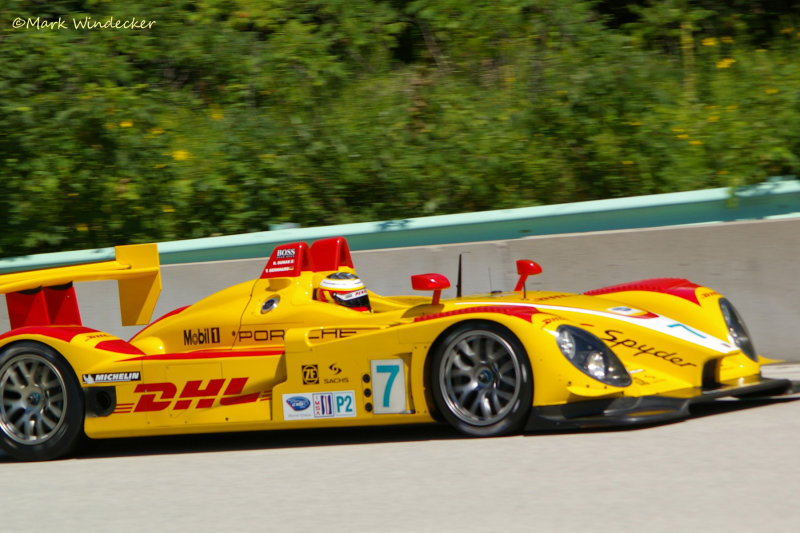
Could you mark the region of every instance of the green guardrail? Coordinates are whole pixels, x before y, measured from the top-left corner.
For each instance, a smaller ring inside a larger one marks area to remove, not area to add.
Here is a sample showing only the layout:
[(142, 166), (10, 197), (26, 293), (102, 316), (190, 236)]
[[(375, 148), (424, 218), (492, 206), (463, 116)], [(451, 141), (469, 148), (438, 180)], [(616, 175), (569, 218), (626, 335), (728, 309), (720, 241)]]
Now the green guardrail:
[[(158, 243), (161, 264), (169, 264), (264, 257), (277, 245), (289, 242), (310, 241), (333, 236), (345, 236), (352, 250), (361, 250), (510, 239), (530, 236), (694, 224), (790, 217), (800, 217), (800, 181), (793, 177), (772, 178), (762, 184), (734, 189), (724, 188), (532, 207), (308, 228), (295, 228), (245, 234)], [(0, 260), (0, 273), (35, 269), (114, 259), (113, 247), (99, 249), (32, 255)]]

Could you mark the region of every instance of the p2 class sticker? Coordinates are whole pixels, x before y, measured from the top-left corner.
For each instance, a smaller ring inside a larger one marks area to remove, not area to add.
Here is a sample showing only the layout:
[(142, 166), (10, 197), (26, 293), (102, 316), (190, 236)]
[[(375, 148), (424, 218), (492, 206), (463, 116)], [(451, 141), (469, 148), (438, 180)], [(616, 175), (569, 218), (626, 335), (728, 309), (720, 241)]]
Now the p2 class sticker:
[(373, 384), (374, 414), (399, 414), (407, 412), (406, 391), (406, 383), (403, 359), (390, 359), (386, 360), (370, 360), (371, 370), (371, 380)]
[(283, 394), (282, 399), (284, 421), (333, 418), (356, 417), (356, 408), (355, 391), (336, 391), (334, 392), (298, 393), (288, 394)]
[(313, 400), (314, 418), (333, 418), (356, 417), (355, 399), (355, 395), (354, 391), (339, 391), (337, 392), (313, 393)]

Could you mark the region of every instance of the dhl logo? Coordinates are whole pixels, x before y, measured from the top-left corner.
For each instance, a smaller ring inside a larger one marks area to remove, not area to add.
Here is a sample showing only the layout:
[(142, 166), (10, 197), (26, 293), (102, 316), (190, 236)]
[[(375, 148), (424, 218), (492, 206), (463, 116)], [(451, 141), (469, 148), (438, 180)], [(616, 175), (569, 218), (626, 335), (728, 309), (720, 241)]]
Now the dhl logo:
[(178, 410), (184, 410), (192, 408), (211, 408), (218, 399), (220, 406), (228, 406), (256, 402), (260, 396), (262, 400), (271, 399), (271, 391), (241, 394), (248, 380), (247, 376), (229, 379), (210, 379), (204, 386), (204, 380), (196, 380), (186, 381), (179, 395), (177, 385), (171, 382), (151, 383), (138, 384), (134, 392), (141, 395), (135, 404), (118, 404), (115, 413), (134, 412), (149, 412), (162, 411), (167, 409)]

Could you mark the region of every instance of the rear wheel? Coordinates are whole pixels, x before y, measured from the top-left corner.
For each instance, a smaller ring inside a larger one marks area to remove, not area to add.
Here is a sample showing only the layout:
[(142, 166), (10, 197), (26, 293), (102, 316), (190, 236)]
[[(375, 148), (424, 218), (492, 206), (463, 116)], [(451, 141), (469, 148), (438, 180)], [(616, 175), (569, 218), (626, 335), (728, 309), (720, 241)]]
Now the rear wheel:
[(0, 352), (0, 445), (9, 455), (22, 460), (50, 460), (72, 452), (83, 432), (83, 397), (76, 376), (62, 356), (48, 346), (32, 342), (20, 342)]
[(490, 322), (469, 322), (455, 328), (436, 344), (432, 357), (430, 371), (432, 392), (436, 407), (446, 421), (464, 433), (477, 436), (496, 436), (520, 430), (530, 410), (532, 401), (532, 374), (527, 354), (518, 339), (504, 327)]

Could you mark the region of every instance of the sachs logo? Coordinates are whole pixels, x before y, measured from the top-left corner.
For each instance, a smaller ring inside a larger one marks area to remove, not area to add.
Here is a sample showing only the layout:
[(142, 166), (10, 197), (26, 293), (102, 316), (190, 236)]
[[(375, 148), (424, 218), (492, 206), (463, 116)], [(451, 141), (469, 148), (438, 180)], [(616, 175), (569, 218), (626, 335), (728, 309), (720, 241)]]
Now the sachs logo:
[(308, 409), (311, 404), (310, 400), (304, 397), (298, 396), (287, 398), (286, 403), (295, 411), (302, 411)]

